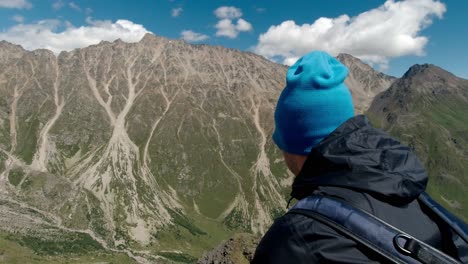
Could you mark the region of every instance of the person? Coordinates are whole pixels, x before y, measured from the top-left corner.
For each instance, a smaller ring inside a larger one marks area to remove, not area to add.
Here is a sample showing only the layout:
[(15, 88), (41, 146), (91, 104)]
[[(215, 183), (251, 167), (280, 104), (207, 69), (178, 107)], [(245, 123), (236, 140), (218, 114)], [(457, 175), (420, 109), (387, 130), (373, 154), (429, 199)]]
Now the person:
[[(283, 151), (285, 163), (292, 173), (296, 175), (293, 183), (291, 196), (299, 200), (314, 194), (327, 196), (342, 200), (355, 207), (368, 212), (420, 240), (452, 256), (456, 254), (453, 244), (445, 231), (446, 227), (421, 205), (416, 198), (425, 191), (428, 180), (427, 172), (411, 149), (382, 131), (371, 126), (367, 118), (362, 115), (355, 116), (351, 93), (344, 83), (349, 70), (336, 59), (325, 52), (315, 51), (304, 56), (288, 69), (286, 86), (280, 95), (275, 112), (275, 128), (273, 139), (276, 145)], [(299, 214), (286, 214), (276, 220), (261, 240), (256, 250), (252, 263), (256, 264), (265, 263), (381, 263), (386, 261), (371, 251), (326, 225)]]

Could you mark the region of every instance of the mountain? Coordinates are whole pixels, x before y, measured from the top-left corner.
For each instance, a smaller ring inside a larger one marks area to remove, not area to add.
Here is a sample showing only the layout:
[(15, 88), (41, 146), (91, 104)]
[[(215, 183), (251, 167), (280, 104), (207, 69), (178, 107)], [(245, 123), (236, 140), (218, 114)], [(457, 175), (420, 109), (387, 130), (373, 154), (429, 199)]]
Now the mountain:
[(0, 62), (3, 67), (6, 63), (7, 63), (21, 58), (25, 51), (21, 46), (9, 43), (9, 42), (4, 41), (0, 41)]
[(379, 94), (374, 100), (367, 113), (372, 122), (400, 139), (414, 149), (428, 170), (430, 178), (428, 191), (440, 202), (465, 219), (468, 220), (468, 199), (466, 195), (468, 188), (468, 80), (462, 79), (434, 65), (426, 64), (412, 66), (401, 78), (393, 83), (389, 89)]
[[(467, 203), (468, 163), (468, 80), (461, 79), (446, 71), (434, 65), (414, 65), (399, 79), (387, 76), (377, 72), (350, 55), (339, 54), (338, 58), (349, 67), (350, 73), (346, 82), (353, 94), (355, 102), (366, 101), (361, 105), (357, 104), (357, 111), (364, 109), (366, 114), (375, 126), (382, 128), (414, 149), (425, 165), (428, 170), (430, 180), (427, 191), (437, 200), (466, 221), (468, 217)], [(258, 241), (243, 237), (244, 243), (239, 242), (239, 237), (235, 236), (201, 257), (198, 263), (202, 264), (219, 263), (242, 263), (253, 256), (249, 253), (254, 251)], [(367, 101), (363, 91), (369, 91), (371, 101)], [(384, 88), (389, 82), (391, 87)], [(354, 84), (357, 79), (359, 85)], [(369, 110), (364, 107), (370, 105)], [(245, 258), (238, 258), (241, 254)], [(361, 96), (357, 100), (356, 95)], [(244, 247), (236, 246), (240, 244)]]
[(0, 220), (3, 231), (16, 233), (19, 241), (39, 240), (45, 243), (57, 243), (57, 234), (67, 233), (78, 234), (86, 239), (98, 241), (97, 247), (124, 253), (139, 261), (147, 261), (158, 258), (171, 259), (189, 258), (239, 230), (260, 233), (266, 229), (275, 215), (282, 211), (286, 204), (286, 187), (292, 178), (281, 165), (279, 152), (273, 145), (269, 136), (273, 128), (273, 111), (275, 102), (284, 83), (286, 67), (271, 62), (257, 55), (224, 48), (188, 44), (179, 40), (170, 40), (148, 34), (139, 43), (109, 42), (55, 55), (47, 50), (26, 51), (16, 46), (2, 42), (0, 84)]
[[(35, 263), (109, 261), (117, 263), (149, 263), (194, 262), (204, 252), (236, 233), (244, 232), (261, 235), (276, 217), (284, 212), (293, 176), (286, 170), (280, 153), (271, 140), (274, 124), (273, 117), (276, 101), (285, 84), (286, 67), (254, 54), (215, 46), (188, 44), (180, 40), (170, 40), (149, 33), (139, 43), (106, 42), (56, 55), (47, 50), (27, 51), (16, 45), (0, 41), (0, 250), (0, 261), (15, 262), (34, 259)], [(377, 72), (357, 59), (344, 54), (337, 57), (351, 69), (346, 82), (353, 93), (357, 112), (365, 111), (374, 95), (402, 81)], [(233, 242), (227, 242), (227, 248), (239, 248), (238, 236)], [(206, 257), (210, 258), (225, 254), (222, 248)], [(380, 120), (382, 113), (376, 110), (372, 120)], [(463, 201), (446, 195), (454, 203)], [(457, 142), (465, 142), (457, 136)], [(376, 105), (387, 105), (382, 101)]]
[(396, 79), (395, 77), (389, 76), (375, 70), (367, 64), (364, 63), (360, 60), (348, 54), (339, 54), (337, 57), (343, 64), (347, 66), (349, 70), (349, 74), (344, 83), (350, 88), (353, 97), (353, 101), (356, 109), (356, 114), (362, 114), (368, 109), (374, 98), (377, 94), (386, 90)]

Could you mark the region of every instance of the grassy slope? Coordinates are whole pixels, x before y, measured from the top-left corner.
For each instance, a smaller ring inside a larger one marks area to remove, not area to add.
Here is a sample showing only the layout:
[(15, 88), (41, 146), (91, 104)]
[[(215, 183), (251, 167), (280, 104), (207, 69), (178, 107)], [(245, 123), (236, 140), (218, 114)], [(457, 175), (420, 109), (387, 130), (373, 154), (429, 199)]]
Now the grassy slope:
[[(62, 251), (65, 244), (59, 241), (52, 241), (38, 240), (30, 238), (18, 238), (10, 234), (0, 233), (0, 263), (18, 264), (27, 263), (34, 264), (57, 263), (97, 263), (101, 262), (112, 263), (120, 263), (124, 264), (129, 263), (136, 263), (124, 254), (114, 254), (102, 251), (96, 248), (92, 250), (88, 251), (89, 247), (96, 246), (91, 243), (82, 245), (85, 247), (71, 247), (67, 249), (67, 253), (63, 253)], [(60, 253), (52, 251), (54, 249), (61, 249)], [(82, 240), (83, 243), (87, 241)]]
[[(413, 105), (411, 113), (415, 117), (401, 116), (400, 119), (405, 121), (383, 128), (406, 144), (413, 148), (428, 170), (429, 180), (428, 192), (439, 202), (467, 221), (468, 215), (468, 175), (468, 105), (462, 101), (455, 98), (443, 97), (436, 100), (422, 100)], [(379, 116), (374, 113), (367, 113), (373, 124), (378, 125), (384, 117)]]

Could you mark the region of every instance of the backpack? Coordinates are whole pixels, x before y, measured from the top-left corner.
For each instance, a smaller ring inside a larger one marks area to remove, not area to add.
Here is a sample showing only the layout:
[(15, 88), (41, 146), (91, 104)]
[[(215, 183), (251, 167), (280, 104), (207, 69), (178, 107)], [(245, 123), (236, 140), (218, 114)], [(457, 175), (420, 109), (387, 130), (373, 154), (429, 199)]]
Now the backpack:
[(334, 229), (343, 235), (350, 238), (381, 256), (390, 263), (395, 263), (399, 264), (408, 263), (440, 264), (445, 263), (453, 264), (468, 263), (468, 226), (461, 220), (449, 212), (430, 197), (430, 196), (423, 192), (418, 198), (422, 206), (426, 207), (431, 211), (442, 221), (450, 227), (451, 236), (458, 255), (458, 260), (419, 240), (391, 225), (371, 214), (350, 205), (344, 201), (320, 195), (312, 195), (301, 200), (288, 211), (288, 214), (300, 214), (309, 217), (326, 225)]

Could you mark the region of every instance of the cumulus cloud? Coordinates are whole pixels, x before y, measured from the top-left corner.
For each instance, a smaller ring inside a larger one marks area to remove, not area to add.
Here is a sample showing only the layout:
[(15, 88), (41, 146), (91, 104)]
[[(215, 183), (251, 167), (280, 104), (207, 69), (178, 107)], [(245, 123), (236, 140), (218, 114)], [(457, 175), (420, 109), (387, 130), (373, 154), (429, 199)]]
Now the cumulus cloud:
[(16, 22), (19, 23), (23, 23), (25, 19), (24, 18), (23, 16), (19, 15), (14, 15), (11, 19)]
[(209, 38), (210, 37), (204, 34), (195, 32), (191, 30), (183, 30), (181, 33), (181, 38), (188, 42), (193, 42), (191, 43), (198, 42), (205, 40)]
[(181, 14), (183, 10), (183, 8), (181, 7), (177, 7), (179, 8), (173, 8), (171, 12), (171, 16), (174, 17), (179, 17)]
[(21, 45), (28, 50), (43, 48), (51, 50), (55, 53), (62, 51), (69, 51), (76, 48), (80, 48), (99, 43), (101, 40), (113, 41), (119, 38), (127, 42), (138, 42), (147, 33), (151, 33), (142, 25), (133, 23), (132, 21), (120, 19), (114, 22), (107, 20), (94, 20), (88, 17), (86, 26), (76, 27), (69, 23), (54, 19), (46, 20), (42, 20), (33, 24), (22, 24), (16, 25), (0, 33), (0, 40), (4, 40)]
[[(215, 27), (217, 29), (216, 36), (222, 36), (234, 39), (238, 36), (240, 32), (245, 32), (253, 30), (252, 24), (242, 18), (242, 11), (238, 8), (230, 6), (223, 6), (215, 10), (214, 13), (219, 20)], [(237, 19), (236, 23), (233, 21)]]
[(224, 6), (217, 8), (214, 12), (217, 18), (222, 19), (233, 19), (241, 17), (243, 15), (241, 9), (231, 6)]
[(29, 1), (25, 0), (0, 0), (0, 8), (11, 8), (24, 9), (28, 9), (32, 7), (32, 5)]
[(252, 26), (251, 23), (250, 23), (245, 20), (241, 18), (237, 21), (236, 29), (239, 31), (248, 31), (252, 30)]
[(334, 55), (341, 53), (348, 53), (360, 58), (372, 64), (377, 64), (384, 70), (387, 66), (390, 58), (408, 55), (424, 55), (424, 48), (428, 41), (427, 37), (420, 35), (422, 29), (430, 25), (434, 17), (441, 18), (446, 10), (445, 5), (436, 0), (413, 0), (401, 1), (387, 0), (382, 6), (362, 13), (353, 18), (345, 14), (335, 18), (321, 17), (311, 24), (298, 25), (293, 21), (285, 21), (278, 25), (272, 26), (264, 33), (259, 36), (258, 45), (253, 48), (255, 52), (268, 58), (282, 61), (285, 64), (291, 65), (301, 56), (312, 50), (325, 50)]
[(240, 32), (243, 32), (252, 30), (252, 25), (248, 22), (243, 19), (241, 19), (237, 20), (237, 24), (233, 24), (232, 20), (228, 19), (222, 19), (216, 24), (215, 28), (217, 28), (216, 36), (222, 36), (230, 38), (236, 38)]

